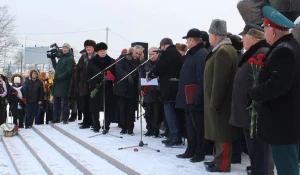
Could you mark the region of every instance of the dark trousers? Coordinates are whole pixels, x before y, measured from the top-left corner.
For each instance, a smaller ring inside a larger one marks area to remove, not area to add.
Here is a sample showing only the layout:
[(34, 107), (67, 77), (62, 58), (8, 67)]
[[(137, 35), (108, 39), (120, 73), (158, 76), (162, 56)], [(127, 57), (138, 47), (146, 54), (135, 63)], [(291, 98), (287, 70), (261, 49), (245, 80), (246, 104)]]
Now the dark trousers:
[(89, 98), (91, 97), (87, 96), (81, 96), (80, 99), (80, 103), (83, 115), (84, 116), (83, 121), (83, 125), (88, 126), (92, 126), (92, 115), (90, 111), (89, 100), (90, 102)]
[(61, 112), (62, 114), (63, 112), (63, 117), (62, 117), (64, 122), (66, 122), (68, 120), (70, 113), (69, 101), (68, 97), (54, 97), (54, 108), (55, 116), (54, 121), (60, 121)]
[[(186, 108), (185, 112), (186, 124), (186, 128), (188, 145), (186, 150), (186, 154), (190, 154), (192, 155), (201, 153), (201, 149), (203, 144), (204, 136), (204, 113), (203, 111), (187, 110)], [(204, 155), (201, 156), (205, 156), (205, 153)]]
[(153, 133), (159, 133), (160, 120), (161, 110), (161, 103), (154, 103), (149, 102), (145, 103), (146, 108), (145, 109), (145, 114), (147, 126), (146, 125), (147, 130)]
[(13, 124), (16, 124), (14, 125), (19, 126), (19, 128), (23, 128), (24, 127), (24, 123), (25, 111), (24, 109), (19, 109), (16, 111), (18, 111), (17, 115), (14, 115), (13, 118)]
[(0, 125), (4, 124), (6, 122), (7, 118), (7, 113), (6, 115), (7, 110), (6, 112), (6, 105), (5, 108), (1, 107), (0, 108)]
[(299, 175), (299, 171), (298, 156), (299, 147), (298, 143), (294, 143), (296, 144), (284, 145), (271, 145), (272, 152), (278, 175)]
[(39, 117), (38, 121), (35, 121), (36, 124), (44, 124), (45, 114), (47, 111), (47, 102), (45, 99), (39, 107), (39, 112), (38, 113)]
[(38, 103), (27, 103), (26, 108), (27, 106), (27, 111), (26, 115), (25, 126), (32, 126), (33, 124), (33, 120), (35, 120), (33, 119), (38, 120), (39, 116), (38, 117), (39, 105)]
[(233, 142), (232, 143), (232, 162), (239, 163), (237, 162), (241, 162), (242, 146), (243, 146), (242, 143), (242, 137), (241, 135), (238, 139)]
[(185, 110), (183, 109), (176, 108), (175, 111), (177, 119), (179, 126), (179, 132), (180, 136), (185, 138), (187, 137), (186, 134), (187, 136), (186, 129), (186, 123), (185, 114)]
[(231, 169), (231, 165), (232, 151), (232, 143), (230, 142), (215, 142), (214, 146), (215, 146), (214, 160), (212, 161), (214, 162), (216, 167), (222, 171), (226, 171)]
[(164, 102), (164, 111), (168, 126), (169, 130), (169, 138), (173, 140), (180, 140), (181, 138), (180, 134), (179, 133), (179, 126), (175, 110), (175, 102)]
[(51, 121), (53, 120), (53, 103), (52, 103), (49, 101), (45, 101), (46, 105), (46, 124), (50, 123), (48, 122)]
[(245, 136), (248, 149), (248, 154), (250, 158), (251, 168), (251, 170), (252, 174), (259, 175), (273, 175), (274, 173), (274, 164), (272, 155), (270, 147), (268, 144), (263, 143), (256, 139), (256, 133), (254, 132), (253, 131), (254, 135), (252, 139), (250, 137), (250, 130), (248, 129), (244, 129), (244, 134)]
[[(98, 112), (93, 112), (92, 115), (92, 125), (94, 129), (99, 129), (101, 128), (99, 119), (100, 117), (100, 113)], [(105, 130), (109, 130), (110, 128), (110, 117), (105, 117), (105, 121), (103, 122), (106, 123), (102, 125), (105, 125), (105, 127), (104, 129), (104, 126), (102, 127), (103, 131), (105, 129)]]
[(122, 129), (131, 130), (133, 130), (134, 126), (135, 116), (136, 104), (136, 100), (135, 98), (131, 98), (121, 97), (119, 98), (120, 116), (120, 125)]

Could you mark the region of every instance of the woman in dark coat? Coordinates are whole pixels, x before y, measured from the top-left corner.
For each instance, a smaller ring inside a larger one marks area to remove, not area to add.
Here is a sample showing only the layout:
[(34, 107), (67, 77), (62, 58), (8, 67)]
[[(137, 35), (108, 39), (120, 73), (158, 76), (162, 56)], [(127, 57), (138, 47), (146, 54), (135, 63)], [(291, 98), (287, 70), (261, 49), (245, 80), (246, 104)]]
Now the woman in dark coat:
[(96, 45), (95, 50), (98, 54), (96, 56), (89, 60), (88, 64), (87, 73), (87, 77), (89, 85), (90, 91), (90, 112), (92, 113), (93, 127), (94, 132), (99, 132), (100, 128), (100, 123), (99, 119), (100, 115), (99, 111), (103, 111), (103, 88), (105, 83), (105, 122), (103, 130), (103, 134), (105, 134), (109, 131), (110, 120), (113, 116), (114, 112), (114, 100), (113, 95), (114, 66), (107, 71), (103, 74), (97, 76), (91, 80), (90, 79), (97, 74), (115, 62), (115, 60), (106, 54), (107, 46), (106, 44), (101, 42)]

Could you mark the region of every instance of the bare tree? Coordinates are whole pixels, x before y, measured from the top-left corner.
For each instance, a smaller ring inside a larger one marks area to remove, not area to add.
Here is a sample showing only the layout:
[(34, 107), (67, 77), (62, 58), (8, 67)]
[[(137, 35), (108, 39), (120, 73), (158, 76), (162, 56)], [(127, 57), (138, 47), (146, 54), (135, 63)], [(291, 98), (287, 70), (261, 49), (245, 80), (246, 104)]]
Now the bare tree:
[(76, 64), (80, 58), (80, 55), (78, 50), (74, 48), (73, 49), (74, 57)]
[(24, 54), (23, 49), (20, 49), (20, 51), (19, 49), (13, 57), (13, 64), (16, 65), (17, 65), (18, 74), (19, 73), (24, 71), (22, 70), (25, 70), (24, 58)]
[(18, 45), (18, 42), (15, 36), (15, 32), (14, 34), (16, 16), (9, 13), (8, 8), (7, 6), (0, 6), (0, 64), (3, 63), (6, 56), (5, 54), (8, 52), (14, 47)]

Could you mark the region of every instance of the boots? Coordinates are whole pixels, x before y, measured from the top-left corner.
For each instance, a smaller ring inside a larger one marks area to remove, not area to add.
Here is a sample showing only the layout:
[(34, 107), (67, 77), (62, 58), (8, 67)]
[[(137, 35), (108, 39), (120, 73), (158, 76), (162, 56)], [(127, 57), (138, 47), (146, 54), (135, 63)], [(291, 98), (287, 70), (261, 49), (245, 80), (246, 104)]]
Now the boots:
[(77, 117), (77, 113), (71, 113), (71, 117), (69, 118), (69, 122), (74, 122), (75, 121)]

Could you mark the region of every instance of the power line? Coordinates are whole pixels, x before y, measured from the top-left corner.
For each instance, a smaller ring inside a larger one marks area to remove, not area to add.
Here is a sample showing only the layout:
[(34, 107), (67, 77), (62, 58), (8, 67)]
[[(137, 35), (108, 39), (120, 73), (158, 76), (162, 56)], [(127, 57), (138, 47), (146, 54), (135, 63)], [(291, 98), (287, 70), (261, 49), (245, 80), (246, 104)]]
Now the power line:
[(108, 30), (110, 31), (114, 34), (127, 41), (131, 43), (132, 42), (122, 36), (118, 34), (110, 29)]
[(63, 32), (49, 33), (17, 33), (15, 34), (19, 34), (34, 35), (52, 35), (61, 34), (65, 34), (80, 33), (92, 32), (105, 30), (107, 29), (97, 29), (95, 30), (91, 30), (81, 31), (77, 31)]

